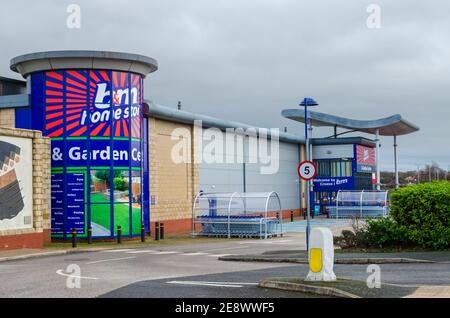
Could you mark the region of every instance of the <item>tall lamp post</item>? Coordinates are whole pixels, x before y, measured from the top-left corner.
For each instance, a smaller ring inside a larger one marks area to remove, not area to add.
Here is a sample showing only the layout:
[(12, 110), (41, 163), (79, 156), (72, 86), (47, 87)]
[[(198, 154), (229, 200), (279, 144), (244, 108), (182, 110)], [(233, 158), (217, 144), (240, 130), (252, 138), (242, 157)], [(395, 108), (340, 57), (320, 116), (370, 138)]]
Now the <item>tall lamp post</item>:
[[(305, 97), (299, 105), (304, 107), (305, 127), (305, 140), (306, 156), (306, 160), (311, 160), (310, 147), (308, 132), (308, 126), (309, 122), (308, 115), (308, 106), (316, 106), (319, 104), (312, 98)], [(307, 180), (306, 183), (307, 192), (306, 199), (307, 224), (306, 231), (306, 238), (307, 250), (309, 250), (309, 245), (310, 223), (310, 214), (311, 206), (310, 199), (312, 184), (310, 180)], [(310, 124), (311, 128), (312, 130), (312, 126)]]

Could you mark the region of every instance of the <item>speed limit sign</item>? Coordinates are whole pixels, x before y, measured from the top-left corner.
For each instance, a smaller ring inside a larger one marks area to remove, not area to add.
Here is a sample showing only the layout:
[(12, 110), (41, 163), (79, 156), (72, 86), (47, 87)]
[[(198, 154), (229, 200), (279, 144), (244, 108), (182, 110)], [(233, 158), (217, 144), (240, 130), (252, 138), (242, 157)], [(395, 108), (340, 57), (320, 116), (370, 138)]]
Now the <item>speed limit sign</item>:
[(300, 178), (307, 181), (315, 178), (317, 173), (317, 169), (315, 164), (312, 161), (306, 160), (300, 163), (298, 167), (298, 174)]

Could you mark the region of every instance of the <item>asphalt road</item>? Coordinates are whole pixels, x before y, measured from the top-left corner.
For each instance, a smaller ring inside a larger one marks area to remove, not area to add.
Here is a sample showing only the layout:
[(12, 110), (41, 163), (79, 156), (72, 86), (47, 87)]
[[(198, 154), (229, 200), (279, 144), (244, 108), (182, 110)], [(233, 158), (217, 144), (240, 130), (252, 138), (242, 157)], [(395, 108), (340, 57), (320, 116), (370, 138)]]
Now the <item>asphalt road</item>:
[[(170, 246), (150, 249), (119, 249), (108, 251), (72, 254), (67, 255), (0, 263), (0, 297), (219, 297), (262, 297), (310, 297), (309, 295), (261, 289), (256, 286), (260, 279), (270, 277), (305, 277), (308, 269), (306, 265), (293, 265), (270, 263), (226, 262), (217, 260), (219, 256), (227, 254), (255, 254), (273, 250), (304, 249), (304, 234), (296, 233), (282, 238), (267, 240), (227, 240), (211, 243)], [(381, 282), (407, 285), (450, 285), (450, 263), (443, 262), (435, 264), (405, 264), (381, 265)], [(336, 265), (335, 270), (337, 276), (343, 278), (351, 278), (365, 281), (367, 277), (367, 265)]]

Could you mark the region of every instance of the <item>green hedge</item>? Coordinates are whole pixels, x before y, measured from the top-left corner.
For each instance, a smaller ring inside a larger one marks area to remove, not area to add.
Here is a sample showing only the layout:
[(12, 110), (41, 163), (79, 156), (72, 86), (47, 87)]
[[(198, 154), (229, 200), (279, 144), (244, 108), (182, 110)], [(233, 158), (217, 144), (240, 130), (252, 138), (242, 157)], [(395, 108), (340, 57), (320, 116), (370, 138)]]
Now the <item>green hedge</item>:
[(406, 229), (408, 239), (415, 244), (422, 247), (440, 249), (450, 247), (450, 182), (442, 181), (408, 186), (397, 190), (391, 194), (391, 218), (399, 225)]

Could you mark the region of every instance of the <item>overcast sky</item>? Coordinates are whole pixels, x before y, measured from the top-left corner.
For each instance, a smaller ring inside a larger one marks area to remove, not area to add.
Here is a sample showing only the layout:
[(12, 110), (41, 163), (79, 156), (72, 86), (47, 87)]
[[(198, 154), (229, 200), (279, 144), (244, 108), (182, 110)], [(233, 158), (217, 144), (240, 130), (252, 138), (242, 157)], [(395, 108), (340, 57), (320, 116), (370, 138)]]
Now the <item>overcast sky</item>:
[[(105, 0), (100, 1), (0, 0), (0, 76), (21, 78), (9, 70), (9, 60), (18, 55), (38, 51), (74, 49), (110, 50), (142, 54), (155, 58), (159, 64), (159, 70), (146, 79), (146, 98), (163, 105), (176, 107), (178, 99), (182, 101), (183, 109), (265, 127), (288, 127), (289, 132), (304, 134), (300, 124), (281, 117), (281, 110), (295, 107), (304, 96), (313, 96), (321, 105), (314, 110), (357, 119), (374, 119), (398, 113), (421, 128), (418, 133), (398, 138), (400, 170), (414, 169), (433, 160), (446, 169), (450, 163), (450, 0), (417, 1), (407, 0), (366, 1), (356, 0), (337, 1), (333, 0), (157, 0), (127, 1)], [(81, 6), (81, 29), (66, 28), (66, 7), (73, 2)], [(382, 138), (382, 170), (393, 170), (392, 138)], [(371, 2), (381, 7), (381, 29), (367, 28), (367, 9)], [(314, 129), (314, 136), (326, 136), (332, 133), (331, 129)]]

